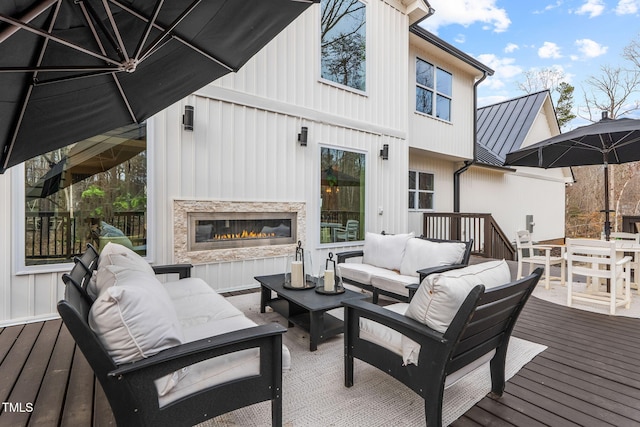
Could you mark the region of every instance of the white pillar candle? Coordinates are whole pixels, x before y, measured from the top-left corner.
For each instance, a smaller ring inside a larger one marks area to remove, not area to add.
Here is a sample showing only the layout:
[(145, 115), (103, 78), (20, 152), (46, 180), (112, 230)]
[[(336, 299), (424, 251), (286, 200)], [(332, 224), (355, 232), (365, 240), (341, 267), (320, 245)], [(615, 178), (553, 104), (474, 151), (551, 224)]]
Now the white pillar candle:
[(327, 292), (335, 292), (335, 272), (332, 270), (325, 270), (324, 273), (324, 290)]
[(304, 286), (303, 267), (302, 261), (292, 261), (291, 266), (291, 286), (300, 288)]

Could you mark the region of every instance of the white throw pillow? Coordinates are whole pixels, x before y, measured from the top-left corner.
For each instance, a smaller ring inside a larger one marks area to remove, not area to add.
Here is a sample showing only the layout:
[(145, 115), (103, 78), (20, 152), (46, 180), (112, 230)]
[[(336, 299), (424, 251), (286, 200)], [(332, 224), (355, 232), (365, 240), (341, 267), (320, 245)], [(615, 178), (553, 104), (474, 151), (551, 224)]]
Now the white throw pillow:
[(88, 320), (90, 326), (116, 364), (128, 363), (151, 356), (165, 349), (181, 344), (184, 340), (177, 316), (170, 299), (162, 285), (155, 277), (139, 271), (125, 270), (116, 275), (116, 285), (104, 290), (92, 305)]
[(105, 288), (112, 287), (115, 280), (115, 271), (108, 269), (109, 266), (118, 266), (122, 268), (146, 273), (152, 276), (155, 276), (153, 269), (148, 262), (135, 252), (121, 245), (109, 242), (105, 247), (99, 256), (98, 269), (93, 275), (87, 287), (88, 294), (95, 300)]
[(486, 289), (506, 284), (512, 280), (508, 265), (505, 260), (482, 263), (468, 266), (464, 268), (431, 275), (424, 279), (410, 303), (406, 315), (442, 333), (446, 331), (458, 310), (471, 290), (478, 284), (483, 284)]
[(465, 243), (459, 242), (434, 242), (419, 238), (412, 238), (407, 241), (404, 256), (401, 263), (400, 272), (403, 275), (420, 276), (416, 271), (420, 269), (453, 264), (459, 264), (462, 260), (466, 247)]
[(385, 235), (367, 232), (365, 235), (365, 240), (363, 252), (363, 263), (375, 266), (399, 271), (405, 251), (405, 247), (408, 240), (414, 237), (414, 233), (390, 235)]

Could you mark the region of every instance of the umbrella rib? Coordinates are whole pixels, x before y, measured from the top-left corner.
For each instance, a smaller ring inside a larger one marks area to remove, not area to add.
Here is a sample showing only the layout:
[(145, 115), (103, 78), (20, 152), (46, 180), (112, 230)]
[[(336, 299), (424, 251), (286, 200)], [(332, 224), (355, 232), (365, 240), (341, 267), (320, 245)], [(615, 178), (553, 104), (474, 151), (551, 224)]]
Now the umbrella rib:
[[(175, 34), (172, 34), (173, 39), (174, 39), (209, 59), (230, 71), (237, 71), (237, 70), (223, 61), (208, 53), (195, 46), (186, 40)], [(108, 0), (113, 4), (119, 7), (132, 15), (145, 22), (150, 21), (145, 16), (129, 7), (123, 4), (117, 0)], [(164, 27), (154, 22), (153, 27), (159, 30), (163, 31), (167, 30)]]
[(106, 56), (97, 53), (61, 38), (25, 23), (3, 14), (0, 14), (0, 20), (19, 27), (23, 29), (45, 38), (46, 39), (51, 40), (70, 48), (102, 60), (114, 65), (121, 66), (121, 64)]
[(125, 105), (132, 119), (135, 123), (138, 123), (138, 121), (127, 98), (116, 74), (112, 72), (112, 76), (120, 94)]
[[(102, 41), (99, 36), (96, 29), (93, 21), (91, 18), (91, 13), (87, 9), (83, 1), (78, 3), (81, 10), (89, 28), (102, 54), (106, 56), (106, 51), (104, 48)], [(92, 7), (89, 3), (89, 6), (92, 10)]]
[(151, 18), (147, 23), (143, 36), (140, 40), (135, 52), (134, 56), (135, 60), (139, 60), (144, 46), (156, 21), (163, 4), (164, 4), (164, 0), (159, 0), (156, 4), (153, 14)]
[(107, 1), (108, 0), (102, 0), (103, 6), (115, 35), (119, 46), (119, 50), (121, 51), (124, 56), (124, 60), (129, 63), (130, 59), (127, 52), (119, 30)]
[(194, 0), (191, 5), (187, 8), (170, 24), (168, 28), (164, 29), (162, 34), (161, 34), (145, 49), (140, 53), (140, 61), (144, 60), (149, 55), (155, 50), (158, 45), (162, 43), (165, 38), (179, 25), (181, 21), (187, 17), (201, 2), (203, 0)]
[[(60, 0), (44, 0), (39, 4), (35, 6), (21, 17), (21, 21), (26, 22), (30, 22), (34, 19), (39, 16), (55, 3)], [(0, 34), (0, 43), (6, 40), (18, 31), (20, 28), (16, 26), (10, 26), (4, 30)]]

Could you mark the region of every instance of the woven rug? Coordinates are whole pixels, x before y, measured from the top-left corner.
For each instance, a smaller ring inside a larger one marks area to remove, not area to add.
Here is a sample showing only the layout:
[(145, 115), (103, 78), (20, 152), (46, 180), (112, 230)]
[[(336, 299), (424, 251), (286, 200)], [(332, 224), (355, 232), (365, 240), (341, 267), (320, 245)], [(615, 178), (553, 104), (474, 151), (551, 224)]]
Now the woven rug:
[[(283, 373), (283, 425), (288, 427), (295, 426), (419, 426), (425, 424), (423, 399), (397, 380), (359, 360), (355, 360), (354, 387), (348, 388), (344, 387), (343, 348), (343, 336), (339, 335), (320, 344), (317, 351), (310, 353), (307, 333), (297, 326), (285, 333), (283, 340), (290, 350), (292, 358), (292, 370)], [(491, 384), (488, 363), (444, 391), (443, 425), (447, 425), (457, 419), (490, 392)], [(262, 402), (220, 416), (199, 425), (200, 427), (227, 426), (271, 426), (271, 402)], [(512, 337), (508, 350), (506, 377), (511, 378), (521, 368), (547, 347), (542, 345)], [(286, 326), (286, 322), (277, 312), (259, 313), (259, 292), (244, 295), (229, 297), (230, 301), (256, 323), (278, 322)], [(337, 317), (341, 317), (342, 309), (331, 311)]]

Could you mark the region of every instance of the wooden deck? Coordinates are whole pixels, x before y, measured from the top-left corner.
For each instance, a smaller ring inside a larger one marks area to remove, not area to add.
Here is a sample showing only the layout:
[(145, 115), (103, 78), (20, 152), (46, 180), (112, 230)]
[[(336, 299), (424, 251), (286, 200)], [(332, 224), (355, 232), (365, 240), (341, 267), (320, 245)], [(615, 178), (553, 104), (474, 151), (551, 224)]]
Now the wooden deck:
[[(539, 355), (508, 382), (504, 396), (496, 400), (486, 397), (452, 425), (457, 427), (472, 426), (527, 426), (640, 426), (640, 319), (605, 316), (567, 308), (531, 297), (518, 322), (514, 335), (546, 345), (548, 349)], [(72, 339), (59, 320), (0, 328), (0, 399), (3, 403), (0, 415), (0, 426), (71, 426), (76, 427), (114, 425), (110, 409), (83, 356), (75, 347)]]

